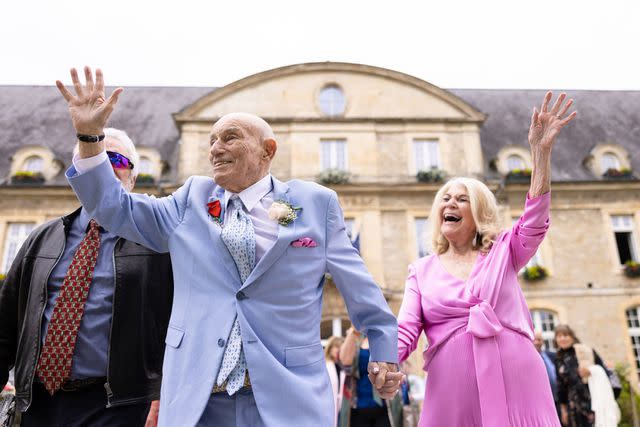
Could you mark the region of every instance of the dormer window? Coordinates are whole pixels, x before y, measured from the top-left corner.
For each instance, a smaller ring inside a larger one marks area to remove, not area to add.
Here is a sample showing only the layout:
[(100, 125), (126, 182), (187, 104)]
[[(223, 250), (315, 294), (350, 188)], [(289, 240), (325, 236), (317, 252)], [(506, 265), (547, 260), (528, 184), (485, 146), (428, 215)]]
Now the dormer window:
[(620, 170), (621, 166), (619, 158), (613, 153), (609, 152), (602, 153), (601, 162), (601, 168), (603, 173), (606, 173), (609, 169)]
[(524, 160), (521, 156), (517, 155), (511, 155), (507, 157), (507, 168), (509, 171), (518, 170), (522, 170), (526, 168), (525, 162)]
[(499, 173), (508, 178), (521, 175), (525, 181), (530, 175), (532, 162), (530, 152), (525, 147), (519, 146), (505, 146), (498, 152), (495, 160), (495, 164)]
[(149, 158), (145, 156), (141, 156), (139, 162), (139, 169), (138, 169), (140, 174), (145, 174), (152, 175), (154, 174), (154, 170), (153, 163)]
[(44, 164), (43, 158), (39, 156), (31, 156), (24, 160), (24, 165), (22, 170), (26, 172), (38, 173), (42, 173)]
[(346, 106), (346, 101), (343, 90), (337, 84), (328, 84), (321, 89), (318, 98), (318, 102), (321, 112), (325, 115), (331, 117), (340, 116), (344, 114)]
[(595, 145), (591, 150), (588, 156), (584, 159), (584, 163), (591, 171), (595, 176), (607, 179), (634, 179), (634, 174), (631, 168), (629, 152), (622, 146), (612, 142)]

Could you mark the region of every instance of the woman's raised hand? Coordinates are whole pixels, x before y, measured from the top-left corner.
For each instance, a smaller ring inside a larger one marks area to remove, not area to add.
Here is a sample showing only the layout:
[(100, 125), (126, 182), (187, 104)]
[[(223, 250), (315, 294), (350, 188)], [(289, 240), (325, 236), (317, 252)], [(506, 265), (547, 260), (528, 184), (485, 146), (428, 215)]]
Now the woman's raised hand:
[(566, 93), (561, 93), (549, 111), (549, 104), (552, 98), (552, 92), (548, 91), (545, 96), (540, 111), (534, 107), (528, 138), (529, 143), (533, 149), (541, 148), (550, 151), (560, 130), (572, 120), (576, 117), (577, 113), (574, 111), (566, 117), (566, 113), (573, 103), (573, 99), (569, 99), (565, 104)]

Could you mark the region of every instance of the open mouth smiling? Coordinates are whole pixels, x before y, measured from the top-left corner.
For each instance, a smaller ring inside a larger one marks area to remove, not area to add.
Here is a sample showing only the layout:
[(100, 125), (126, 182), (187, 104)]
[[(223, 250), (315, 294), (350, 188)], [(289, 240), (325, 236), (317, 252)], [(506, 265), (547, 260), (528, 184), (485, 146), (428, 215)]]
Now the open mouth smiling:
[(214, 162), (214, 167), (222, 166), (228, 164), (232, 163), (232, 161), (228, 160), (219, 160)]
[(443, 215), (443, 219), (445, 223), (456, 223), (461, 221), (462, 219), (461, 217), (453, 214), (448, 213)]

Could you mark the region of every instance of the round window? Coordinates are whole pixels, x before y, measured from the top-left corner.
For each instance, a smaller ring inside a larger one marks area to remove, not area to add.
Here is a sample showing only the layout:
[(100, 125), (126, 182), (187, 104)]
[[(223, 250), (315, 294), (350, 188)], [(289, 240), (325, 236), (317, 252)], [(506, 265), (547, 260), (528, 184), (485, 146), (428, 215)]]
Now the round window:
[(344, 93), (340, 87), (334, 84), (329, 84), (321, 89), (318, 100), (320, 108), (323, 114), (332, 117), (341, 115), (345, 112), (346, 102)]

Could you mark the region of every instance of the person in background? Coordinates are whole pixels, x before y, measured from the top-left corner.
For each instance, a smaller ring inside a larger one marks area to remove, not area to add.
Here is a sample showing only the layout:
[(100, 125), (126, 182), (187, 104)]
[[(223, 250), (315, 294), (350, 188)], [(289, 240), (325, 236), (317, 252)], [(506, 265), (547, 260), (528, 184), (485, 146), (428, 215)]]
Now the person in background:
[(561, 420), (564, 427), (591, 427), (595, 425), (606, 427), (615, 427), (619, 419), (620, 413), (614, 398), (614, 393), (608, 378), (610, 372), (596, 351), (582, 344), (573, 331), (568, 325), (558, 325), (555, 329), (555, 343), (558, 350), (556, 354), (556, 369), (558, 377), (558, 396), (561, 409)]
[(541, 331), (537, 330), (534, 333), (534, 346), (540, 355), (544, 363), (552, 392), (558, 415), (560, 418), (560, 406), (558, 401), (557, 382), (557, 376), (555, 364), (556, 357), (556, 353), (552, 351), (543, 349), (544, 342)]
[[(369, 340), (367, 336), (352, 327), (347, 332), (346, 338), (340, 348), (339, 357), (346, 374), (345, 386), (339, 419), (341, 427), (347, 426), (352, 427), (392, 427), (390, 419), (401, 421), (402, 407), (401, 402), (402, 396), (398, 394), (388, 401), (383, 400), (379, 393), (373, 388), (367, 376), (367, 364), (370, 358)], [(390, 413), (387, 404), (396, 401), (400, 404), (391, 407), (396, 413)]]
[(345, 375), (344, 371), (341, 368), (339, 361), (339, 353), (340, 347), (344, 340), (342, 337), (333, 336), (329, 338), (325, 347), (325, 360), (333, 392), (335, 405), (336, 417), (336, 421), (335, 425), (337, 425), (338, 415), (342, 400), (342, 393), (344, 385)]
[[(83, 207), (70, 214), (50, 221), (34, 230), (19, 250), (0, 290), (0, 385), (5, 385), (11, 367), (15, 366), (16, 408), (22, 413), (22, 426), (144, 426), (147, 419), (153, 425), (155, 421), (157, 402), (150, 411), (150, 402), (159, 400), (165, 339), (173, 297), (172, 265), (169, 254), (155, 252), (131, 241), (120, 238), (100, 225)], [(105, 140), (110, 174), (117, 185), (130, 192), (136, 182), (138, 157), (134, 144), (124, 131), (105, 128)]]

